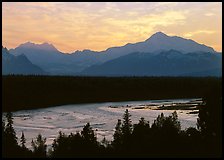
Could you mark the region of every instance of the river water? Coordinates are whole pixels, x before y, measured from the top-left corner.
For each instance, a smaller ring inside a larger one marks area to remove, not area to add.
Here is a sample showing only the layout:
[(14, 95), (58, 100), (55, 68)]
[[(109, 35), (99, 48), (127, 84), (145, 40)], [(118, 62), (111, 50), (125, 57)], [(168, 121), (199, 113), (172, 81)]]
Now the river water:
[[(177, 103), (182, 104), (190, 102), (197, 99), (175, 99), (171, 100), (159, 100), (139, 101), (117, 102), (98, 103), (82, 104), (73, 104), (69, 105), (57, 106), (45, 108), (32, 110), (25, 110), (13, 112), (14, 123), (14, 127), (19, 141), (23, 130), (27, 141), (26, 146), (30, 149), (32, 137), (34, 140), (38, 133), (40, 133), (47, 138), (46, 144), (50, 147), (53, 141), (57, 136), (59, 131), (62, 131), (63, 133), (70, 134), (71, 132), (75, 133), (82, 130), (84, 125), (89, 121), (92, 128), (95, 132), (97, 136), (98, 141), (102, 140), (104, 136), (108, 140), (112, 140), (113, 135), (116, 123), (118, 119), (122, 119), (125, 110), (128, 109), (131, 115), (132, 124), (138, 123), (139, 119), (143, 117), (152, 124), (159, 114), (163, 112), (165, 116), (170, 115), (175, 110), (152, 110), (155, 108), (162, 105), (173, 104)], [(190, 127), (196, 127), (197, 117), (198, 119), (198, 114), (187, 114), (192, 110), (176, 110), (181, 124), (181, 128), (184, 129)], [(152, 107), (144, 108), (140, 108), (145, 105), (149, 105)]]

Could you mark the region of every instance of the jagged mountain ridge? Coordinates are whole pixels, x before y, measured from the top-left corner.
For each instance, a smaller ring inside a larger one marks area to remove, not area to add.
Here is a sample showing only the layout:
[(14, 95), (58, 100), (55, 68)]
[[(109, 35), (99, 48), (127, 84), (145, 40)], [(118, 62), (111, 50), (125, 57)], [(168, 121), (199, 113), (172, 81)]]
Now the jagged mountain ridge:
[(198, 43), (192, 40), (190, 40), (175, 36), (169, 36), (161, 32), (154, 33), (151, 37), (146, 40), (142, 42), (134, 43), (133, 44), (129, 43), (124, 46), (118, 47), (113, 47), (106, 50), (105, 53), (111, 54), (112, 55), (117, 58), (118, 57), (126, 55), (130, 53), (136, 52), (149, 53), (157, 53), (162, 51), (175, 50), (180, 51), (183, 53), (196, 52), (200, 51), (209, 52), (215, 52), (213, 48)]
[(40, 75), (47, 74), (46, 72), (39, 67), (31, 63), (25, 55), (23, 54), (16, 56), (13, 55), (8, 52), (7, 48), (3, 48), (2, 46), (2, 73), (3, 75), (12, 74), (29, 74)]
[[(197, 72), (199, 76), (221, 76), (222, 64), (221, 58), (221, 54), (214, 53), (208, 52), (200, 52), (188, 53), (184, 54), (181, 52), (174, 50), (168, 51), (162, 51), (157, 54), (145, 53), (141, 53), (137, 52), (120, 57), (106, 62), (100, 65), (95, 65), (90, 67), (86, 69), (82, 72), (83, 75), (102, 76), (197, 76)], [(211, 72), (213, 69), (214, 73)]]
[(11, 54), (17, 55), (24, 54), (34, 64), (39, 66), (51, 74), (76, 75), (86, 71), (87, 67), (88, 69), (95, 65), (100, 65), (123, 56), (128, 55), (132, 53), (137, 52), (141, 54), (145, 53), (153, 55), (159, 54), (165, 51), (176, 50), (182, 54), (195, 53), (201, 53), (199, 52), (207, 53), (211, 53), (218, 54), (213, 48), (198, 43), (194, 41), (175, 36), (168, 36), (161, 32), (157, 32), (149, 38), (142, 42), (132, 43), (134, 44), (129, 43), (123, 46), (117, 47), (111, 47), (104, 51), (97, 52), (97, 51), (86, 50), (80, 51), (76, 51), (70, 54), (66, 54), (59, 51), (51, 44), (46, 43), (40, 44), (36, 44), (29, 42), (21, 45), (14, 49), (9, 50)]

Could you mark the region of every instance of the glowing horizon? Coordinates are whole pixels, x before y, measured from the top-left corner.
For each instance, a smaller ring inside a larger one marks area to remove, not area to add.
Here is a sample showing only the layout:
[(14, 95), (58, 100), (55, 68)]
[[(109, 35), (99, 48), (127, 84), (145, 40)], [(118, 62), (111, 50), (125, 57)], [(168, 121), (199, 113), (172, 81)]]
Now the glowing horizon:
[(222, 52), (222, 2), (185, 2), (99, 2), (14, 2), (2, 2), (3, 13), (2, 20), (2, 34), (3, 46), (9, 48), (14, 48), (28, 41), (39, 44), (46, 42), (53, 44), (59, 51), (70, 53), (79, 50), (88, 49), (96, 51), (101, 51), (113, 46), (122, 46), (128, 43), (134, 43), (143, 41), (147, 39), (156, 32), (161, 31), (170, 36), (177, 36), (193, 40), (201, 44), (204, 44), (213, 48), (218, 52)]

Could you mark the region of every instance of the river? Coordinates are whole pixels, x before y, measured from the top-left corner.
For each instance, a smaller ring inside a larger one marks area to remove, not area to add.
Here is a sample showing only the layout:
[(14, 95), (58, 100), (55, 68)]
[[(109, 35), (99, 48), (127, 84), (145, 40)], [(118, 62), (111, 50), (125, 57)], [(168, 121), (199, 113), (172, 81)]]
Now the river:
[[(199, 99), (170, 99), (166, 100), (157, 100), (139, 101), (117, 102), (98, 103), (82, 104), (75, 104), (51, 107), (32, 110), (24, 110), (13, 112), (14, 123), (14, 127), (19, 141), (23, 130), (27, 141), (26, 146), (30, 149), (32, 137), (33, 139), (40, 133), (47, 138), (46, 144), (50, 147), (53, 141), (57, 136), (59, 131), (62, 131), (63, 133), (70, 134), (71, 132), (75, 133), (82, 130), (83, 127), (88, 121), (95, 132), (97, 136), (98, 141), (102, 140), (104, 136), (108, 140), (112, 140), (114, 129), (118, 119), (122, 119), (125, 110), (128, 109), (131, 115), (132, 124), (138, 123), (139, 119), (143, 117), (152, 124), (159, 114), (163, 112), (165, 116), (170, 115), (175, 110), (153, 110), (159, 106), (173, 104), (177, 103), (180, 104), (185, 104)], [(187, 114), (192, 110), (176, 110), (181, 124), (181, 128), (184, 129), (190, 127), (196, 127), (197, 119), (199, 114)], [(146, 106), (152, 106), (150, 107), (144, 107)]]

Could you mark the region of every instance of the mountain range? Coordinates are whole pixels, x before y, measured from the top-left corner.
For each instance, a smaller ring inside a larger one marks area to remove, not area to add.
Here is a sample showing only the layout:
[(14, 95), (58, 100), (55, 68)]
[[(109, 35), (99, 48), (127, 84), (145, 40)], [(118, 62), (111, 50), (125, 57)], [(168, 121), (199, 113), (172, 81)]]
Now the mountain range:
[[(147, 75), (154, 76), (219, 76), (221, 73), (221, 58), (220, 54), (216, 54), (208, 52), (196, 52), (184, 54), (182, 52), (174, 50), (170, 50), (168, 51), (163, 51), (158, 54), (148, 53), (144, 53), (138, 52), (129, 54), (104, 63), (100, 65), (91, 66), (83, 71), (83, 75), (104, 76), (130, 76), (128, 75), (137, 76), (149, 76)], [(211, 72), (212, 69), (215, 72)], [(196, 72), (201, 74), (195, 74)]]
[(13, 55), (8, 52), (7, 48), (3, 48), (2, 46), (2, 73), (3, 75), (8, 74), (19, 74), (28, 75), (32, 74), (37, 75), (42, 75), (47, 74), (46, 72), (39, 67), (31, 63), (24, 54), (23, 54), (16, 56)]
[(74, 75), (97, 76), (222, 76), (222, 54), (217, 52), (211, 47), (198, 43), (192, 40), (174, 36), (169, 36), (161, 32), (157, 32), (145, 41), (136, 43), (129, 43), (123, 46), (109, 48), (103, 51), (94, 51), (88, 50), (78, 51), (68, 54), (58, 51), (53, 45), (48, 43), (36, 44), (29, 42), (20, 45), (14, 49), (10, 49), (9, 51), (12, 56), (25, 56), (33, 65), (38, 66), (51, 75)]

